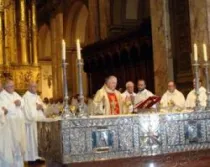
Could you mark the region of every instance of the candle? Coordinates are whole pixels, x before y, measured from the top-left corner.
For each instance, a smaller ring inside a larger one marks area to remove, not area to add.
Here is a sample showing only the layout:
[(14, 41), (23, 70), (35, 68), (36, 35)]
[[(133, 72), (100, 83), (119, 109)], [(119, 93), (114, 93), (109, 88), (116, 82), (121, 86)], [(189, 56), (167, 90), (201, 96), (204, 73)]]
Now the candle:
[(203, 49), (204, 61), (207, 62), (208, 60), (207, 55), (207, 51), (206, 44), (203, 44)]
[(197, 62), (198, 60), (197, 45), (198, 44), (194, 44), (194, 61)]
[(66, 60), (66, 45), (64, 40), (62, 40), (62, 59), (65, 60)]
[(80, 60), (81, 60), (81, 53), (80, 40), (78, 38), (76, 42), (77, 50), (77, 59)]

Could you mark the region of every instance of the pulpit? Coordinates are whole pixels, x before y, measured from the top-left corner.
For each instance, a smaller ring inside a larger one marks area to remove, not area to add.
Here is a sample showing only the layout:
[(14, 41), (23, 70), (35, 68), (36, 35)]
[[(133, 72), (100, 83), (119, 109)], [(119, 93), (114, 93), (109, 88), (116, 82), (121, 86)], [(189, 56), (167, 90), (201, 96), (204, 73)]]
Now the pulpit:
[(201, 112), (165, 113), (166, 114), (158, 113), (130, 115), (112, 116), (95, 116), (88, 118), (81, 118), (67, 119), (63, 120), (59, 118), (57, 119), (47, 119), (44, 121), (38, 123), (38, 135), (39, 155), (46, 159), (48, 166), (67, 166), (72, 163), (76, 163), (97, 161), (119, 159), (134, 157), (152, 159), (156, 156), (166, 156), (175, 153), (185, 152), (206, 150), (210, 149), (210, 113), (205, 111)]

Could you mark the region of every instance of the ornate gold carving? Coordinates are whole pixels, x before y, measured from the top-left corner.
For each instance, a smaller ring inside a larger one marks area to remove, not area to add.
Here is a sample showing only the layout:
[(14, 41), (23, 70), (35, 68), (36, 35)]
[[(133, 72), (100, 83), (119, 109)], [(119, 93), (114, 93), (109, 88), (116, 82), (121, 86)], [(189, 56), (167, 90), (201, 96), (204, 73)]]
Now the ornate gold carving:
[(21, 38), (26, 38), (27, 36), (27, 26), (26, 22), (21, 21), (20, 20), (19, 25), (20, 30)]
[(28, 56), (27, 41), (27, 28), (26, 17), (26, 13), (25, 11), (26, 7), (25, 0), (20, 0), (20, 20), (19, 24), (20, 30), (20, 40), (21, 56), (21, 62), (22, 64), (26, 64), (27, 66), (28, 62)]
[(32, 4), (31, 2), (32, 6), (31, 8), (32, 10), (32, 16), (31, 14), (32, 18), (32, 44), (33, 46), (32, 45), (33, 55), (33, 64), (36, 65), (38, 64), (38, 56), (37, 49), (38, 51), (37, 40), (37, 30), (36, 15), (36, 0), (32, 0)]
[(4, 7), (2, 3), (0, 5), (0, 13), (2, 13), (4, 9)]
[(3, 45), (4, 47), (3, 43), (4, 45), (3, 36), (3, 14), (4, 13), (0, 12), (0, 65), (3, 64), (3, 58), (4, 50)]
[(13, 78), (17, 86), (17, 89), (20, 90), (25, 90), (27, 89), (27, 85), (30, 81), (34, 81), (38, 83), (40, 82), (40, 77), (41, 79), (40, 73), (40, 69), (39, 67), (27, 66), (17, 66), (11, 70), (11, 72), (13, 76)]
[(25, 0), (20, 0), (20, 15), (21, 21), (25, 21), (26, 19), (26, 15), (25, 11), (26, 5), (25, 4)]
[(15, 1), (11, 0), (10, 0), (11, 4), (9, 7), (9, 14), (10, 30), (9, 30), (11, 37), (11, 41), (10, 45), (11, 55), (10, 54), (11, 58), (11, 63), (14, 64), (17, 62), (17, 45), (16, 40), (17, 42), (16, 38), (17, 38), (15, 31), (16, 33), (16, 19), (15, 21), (16, 17), (15, 6)]

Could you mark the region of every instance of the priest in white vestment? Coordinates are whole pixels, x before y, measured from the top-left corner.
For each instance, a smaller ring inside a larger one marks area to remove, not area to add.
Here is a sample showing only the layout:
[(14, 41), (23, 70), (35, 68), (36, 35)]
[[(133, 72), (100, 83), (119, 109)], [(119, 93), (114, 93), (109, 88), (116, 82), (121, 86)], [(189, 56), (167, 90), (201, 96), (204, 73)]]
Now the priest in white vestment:
[(126, 84), (126, 88), (125, 92), (122, 93), (122, 96), (125, 108), (125, 112), (128, 113), (132, 113), (134, 109), (134, 101), (136, 94), (134, 91), (134, 83), (132, 81), (128, 81)]
[[(13, 145), (11, 133), (6, 117), (8, 111), (4, 109), (2, 102), (1, 100), (0, 102), (0, 135), (1, 133), (0, 142), (0, 167), (12, 167), (10, 166), (14, 165), (13, 149)], [(0, 80), (0, 95), (4, 90), (3, 91), (3, 86)]]
[(31, 82), (28, 87), (28, 91), (24, 94), (23, 98), (24, 102), (24, 114), (25, 118), (26, 136), (26, 141), (27, 141), (25, 157), (24, 156), (25, 161), (37, 161), (35, 160), (39, 159), (38, 154), (37, 127), (37, 121), (45, 119), (44, 110), (44, 105), (39, 95), (37, 95), (37, 85), (35, 82)]
[(8, 127), (11, 132), (11, 136), (13, 147), (12, 145), (13, 158), (13, 162), (11, 166), (14, 167), (24, 167), (24, 161), (23, 157), (25, 153), (26, 149), (25, 129), (25, 125), (23, 111), (23, 107), (24, 103), (22, 98), (14, 91), (15, 85), (14, 87), (14, 82), (11, 80), (7, 80), (5, 84), (5, 90), (2, 91), (0, 95), (1, 108), (8, 113), (6, 115), (6, 120)]
[(154, 94), (150, 91), (146, 89), (146, 84), (145, 80), (139, 80), (137, 85), (138, 91), (138, 92), (135, 97), (134, 103), (135, 105), (143, 101), (152, 96), (154, 96)]
[[(188, 109), (194, 109), (196, 105), (196, 101), (195, 86), (195, 80), (194, 78), (193, 83), (194, 89), (190, 91), (188, 95), (187, 96), (185, 107)], [(201, 106), (201, 107), (205, 108), (206, 107), (206, 103), (207, 99), (206, 90), (202, 85), (202, 81), (200, 79), (199, 81), (199, 102)]]
[(123, 114), (123, 102), (122, 97), (120, 92), (116, 90), (117, 82), (117, 78), (114, 76), (109, 76), (106, 80), (104, 86), (99, 90), (97, 92), (94, 98), (93, 103), (93, 110), (94, 115), (116, 115)]
[(2, 105), (0, 101), (0, 135), (1, 133), (0, 142), (0, 167), (10, 167), (15, 165), (14, 161), (13, 150), (14, 152), (14, 147), (12, 139), (12, 134), (8, 124), (6, 116), (7, 116), (7, 111), (3, 109), (2, 110)]
[[(183, 94), (179, 91), (176, 89), (176, 85), (173, 81), (169, 81), (171, 82), (168, 82), (168, 89), (164, 94), (161, 99), (160, 103), (162, 108), (165, 109), (168, 111), (171, 109), (174, 111), (180, 111), (184, 109), (185, 105), (185, 98)], [(168, 110), (166, 109), (170, 109)]]
[(47, 117), (51, 117), (53, 115), (58, 115), (60, 111), (59, 110), (54, 100), (55, 99), (50, 99), (50, 103), (48, 105), (45, 110), (45, 116)]

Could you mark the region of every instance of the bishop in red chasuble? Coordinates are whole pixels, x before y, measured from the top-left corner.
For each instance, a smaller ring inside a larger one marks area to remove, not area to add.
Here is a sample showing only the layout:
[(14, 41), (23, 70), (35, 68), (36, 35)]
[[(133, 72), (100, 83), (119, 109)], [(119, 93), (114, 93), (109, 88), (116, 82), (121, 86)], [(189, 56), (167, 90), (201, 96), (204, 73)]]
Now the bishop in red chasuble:
[(104, 86), (99, 90), (97, 92), (94, 98), (93, 103), (94, 107), (93, 108), (94, 111), (93, 112), (94, 115), (114, 115), (123, 114), (123, 104), (122, 97), (120, 92), (116, 90), (117, 82), (117, 78), (114, 76), (109, 76), (106, 80)]

